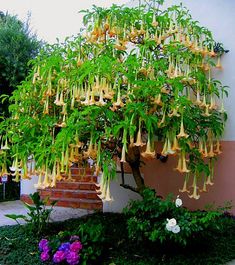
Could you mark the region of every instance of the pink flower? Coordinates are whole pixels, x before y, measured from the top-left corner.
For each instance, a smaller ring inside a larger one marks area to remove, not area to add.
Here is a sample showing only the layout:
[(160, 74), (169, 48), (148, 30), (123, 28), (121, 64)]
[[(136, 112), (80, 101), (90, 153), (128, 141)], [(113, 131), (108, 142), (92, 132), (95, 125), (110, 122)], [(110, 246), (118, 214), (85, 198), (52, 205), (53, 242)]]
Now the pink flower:
[(66, 259), (68, 263), (68, 264), (73, 265), (77, 265), (79, 262), (80, 257), (77, 252), (71, 251), (70, 251), (67, 256)]
[(59, 263), (65, 260), (67, 254), (63, 251), (59, 251), (61, 250), (57, 251), (56, 252), (53, 257), (53, 262), (55, 263)]
[(49, 243), (47, 239), (42, 239), (39, 243), (39, 247), (40, 251), (44, 251), (44, 248), (47, 247), (48, 247), (48, 243)]
[(82, 245), (80, 241), (77, 241), (73, 242), (70, 246), (70, 250), (74, 252), (78, 252), (82, 249)]
[(44, 261), (48, 261), (50, 258), (50, 256), (48, 252), (42, 252), (40, 256), (41, 259), (44, 263)]

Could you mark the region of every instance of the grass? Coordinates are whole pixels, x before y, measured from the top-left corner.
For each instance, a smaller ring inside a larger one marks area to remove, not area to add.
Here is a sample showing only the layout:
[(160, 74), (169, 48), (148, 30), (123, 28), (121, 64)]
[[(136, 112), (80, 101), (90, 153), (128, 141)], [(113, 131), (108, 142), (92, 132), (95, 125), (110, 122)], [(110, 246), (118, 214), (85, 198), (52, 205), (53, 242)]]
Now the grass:
[[(235, 258), (235, 222), (233, 218), (229, 217), (224, 217), (219, 220), (223, 223), (223, 229), (214, 234), (206, 235), (202, 238), (198, 238), (192, 241), (188, 246), (183, 248), (176, 245), (166, 245), (150, 244), (146, 242), (137, 243), (128, 241), (124, 215), (111, 213), (107, 214), (96, 213), (88, 216), (77, 219), (73, 219), (63, 222), (54, 223), (49, 225), (45, 234), (50, 237), (61, 231), (71, 231), (71, 233), (77, 234), (78, 228), (81, 224), (88, 224), (90, 230), (100, 224), (102, 228), (100, 241), (92, 246), (102, 249), (102, 255), (91, 264), (97, 265), (157, 265), (155, 264), (164, 265), (166, 264), (171, 265), (195, 265), (221, 265)], [(37, 238), (35, 235), (28, 233), (24, 227), (16, 226), (0, 227), (0, 265), (37, 265), (42, 264), (39, 259), (37, 244), (41, 237)]]

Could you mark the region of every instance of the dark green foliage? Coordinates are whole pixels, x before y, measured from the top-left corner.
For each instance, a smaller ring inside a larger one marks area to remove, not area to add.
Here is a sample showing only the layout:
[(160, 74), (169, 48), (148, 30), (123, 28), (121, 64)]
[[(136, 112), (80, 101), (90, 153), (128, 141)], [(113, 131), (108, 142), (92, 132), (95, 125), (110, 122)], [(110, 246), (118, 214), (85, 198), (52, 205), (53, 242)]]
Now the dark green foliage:
[[(217, 225), (216, 221), (221, 214), (217, 211), (210, 211), (206, 212), (198, 211), (192, 212), (183, 207), (176, 207), (170, 196), (165, 200), (160, 199), (162, 198), (157, 197), (155, 191), (150, 189), (145, 189), (143, 193), (143, 200), (131, 202), (129, 208), (125, 209), (125, 213), (128, 219), (127, 223), (129, 236), (132, 240), (143, 241), (148, 240), (154, 242), (159, 242), (163, 243), (168, 242), (173, 242), (185, 245), (190, 241), (198, 237), (209, 233), (212, 229), (221, 228)], [(175, 234), (166, 230), (167, 219), (170, 219), (175, 218), (181, 230), (179, 233)]]
[[(37, 40), (36, 35), (32, 34), (30, 31), (28, 22), (24, 23), (19, 20), (16, 16), (12, 16), (8, 14), (4, 14), (0, 11), (0, 95), (11, 95), (11, 93), (22, 80), (24, 80), (28, 73), (30, 68), (28, 64), (30, 60), (36, 56), (41, 45), (41, 43)], [(7, 111), (8, 102), (7, 101), (2, 105), (0, 110), (2, 115), (2, 111)]]
[(29, 224), (25, 227), (31, 232), (33, 232), (39, 235), (45, 230), (48, 224), (51, 212), (52, 212), (53, 208), (56, 203), (56, 201), (52, 202), (50, 208), (46, 208), (46, 206), (48, 202), (48, 198), (41, 200), (39, 193), (40, 192), (36, 192), (32, 194), (30, 194), (30, 198), (32, 199), (34, 205), (30, 205), (26, 203), (24, 203), (25, 207), (29, 210), (28, 211), (27, 215), (23, 215), (9, 214), (5, 215), (5, 216), (14, 220), (19, 224), (19, 219), (23, 219), (24, 221), (28, 223)]
[[(65, 231), (70, 234), (77, 234), (82, 224), (84, 235), (80, 235), (82, 242), (86, 233), (87, 240), (91, 235), (93, 243), (89, 240), (89, 245), (83, 243), (85, 247), (92, 246), (94, 255), (97, 250), (101, 250), (101, 256), (87, 263), (89, 265), (155, 265), (173, 265), (177, 264), (184, 265), (221, 265), (235, 258), (235, 222), (232, 217), (222, 216), (215, 222), (222, 228), (209, 235), (205, 230), (204, 235), (207, 239), (203, 240), (199, 237), (191, 241), (186, 247), (182, 247), (178, 244), (172, 244), (164, 245), (156, 243), (134, 242), (128, 240), (128, 234), (126, 228), (126, 219), (124, 215), (120, 214), (106, 214), (98, 213), (74, 220), (69, 220), (64, 222), (49, 224), (48, 231), (44, 236), (50, 239), (60, 232)], [(41, 238), (35, 237), (35, 234), (28, 234), (17, 226), (5, 227), (0, 228), (0, 265), (38, 265), (42, 264), (39, 259), (38, 250), (38, 243)]]
[(0, 201), (18, 200), (20, 199), (20, 183), (14, 182), (10, 176), (8, 176), (8, 180), (9, 179), (7, 183), (5, 183), (5, 200), (4, 197), (4, 184), (0, 185)]

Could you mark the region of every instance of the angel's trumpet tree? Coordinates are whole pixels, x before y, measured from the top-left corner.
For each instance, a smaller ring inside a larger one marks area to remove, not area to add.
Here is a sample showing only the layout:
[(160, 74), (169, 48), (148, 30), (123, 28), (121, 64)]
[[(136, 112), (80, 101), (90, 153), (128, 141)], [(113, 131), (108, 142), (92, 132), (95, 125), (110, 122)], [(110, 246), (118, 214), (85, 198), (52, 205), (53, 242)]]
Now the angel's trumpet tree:
[[(140, 171), (140, 162), (143, 157), (157, 163), (154, 148), (165, 155), (175, 155), (179, 158), (177, 168), (179, 172), (187, 175), (182, 191), (188, 192), (187, 184), (193, 176), (210, 171), (210, 175), (206, 180), (206, 185), (212, 183), (214, 165), (208, 166), (210, 159), (215, 159), (220, 152), (219, 140), (225, 128), (226, 115), (224, 107), (224, 98), (227, 94), (226, 87), (214, 79), (215, 61), (218, 57), (217, 72), (224, 52), (222, 44), (220, 50), (214, 48), (216, 44), (211, 32), (194, 21), (188, 11), (180, 5), (161, 11), (161, 5), (156, 9), (155, 0), (145, 1), (141, 0), (139, 7), (114, 6), (104, 9), (94, 6), (92, 11), (85, 11), (83, 32), (76, 37), (67, 40), (63, 43), (45, 47), (31, 63), (33, 70), (12, 95), (10, 109), (11, 115), (0, 127), (1, 140), (0, 161), (0, 168), (7, 167), (6, 161), (14, 160), (13, 166), (16, 170), (12, 172), (16, 181), (35, 174), (39, 175), (38, 187), (49, 187), (62, 179), (67, 182), (71, 176), (70, 166), (85, 167), (91, 157), (94, 161), (94, 169), (96, 173), (103, 172), (103, 180), (100, 187), (101, 198), (109, 201), (112, 197), (109, 188), (110, 181), (115, 177), (116, 167), (115, 163), (126, 162), (132, 171), (136, 186), (132, 187), (124, 184), (121, 186), (141, 194), (146, 185)], [(34, 153), (35, 169), (25, 175), (19, 169), (25, 167), (27, 158)], [(197, 199), (199, 190), (195, 183), (191, 197)], [(154, 141), (164, 143), (164, 149), (160, 151)], [(208, 130), (212, 133), (213, 139), (208, 138)], [(20, 166), (19, 161), (23, 161)]]

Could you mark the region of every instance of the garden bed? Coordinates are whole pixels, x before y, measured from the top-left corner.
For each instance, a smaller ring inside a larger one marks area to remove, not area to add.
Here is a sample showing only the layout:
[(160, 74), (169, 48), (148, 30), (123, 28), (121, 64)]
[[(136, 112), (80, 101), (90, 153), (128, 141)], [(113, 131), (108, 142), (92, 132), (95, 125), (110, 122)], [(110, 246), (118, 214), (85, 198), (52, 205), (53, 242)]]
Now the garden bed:
[[(194, 239), (185, 247), (181, 247), (177, 244), (162, 244), (142, 242), (138, 243), (129, 240), (126, 225), (126, 218), (123, 214), (105, 213), (107, 214), (97, 213), (76, 219), (71, 219), (64, 222), (53, 223), (48, 226), (47, 231), (44, 236), (48, 239), (62, 231), (68, 231), (72, 234), (78, 234), (78, 228), (82, 225), (89, 228), (90, 237), (96, 238), (96, 242), (93, 242), (91, 251), (95, 253), (100, 252), (100, 256), (87, 264), (119, 265), (127, 265), (136, 264), (140, 265), (171, 264), (191, 264), (221, 265), (235, 258), (235, 222), (233, 217), (224, 216), (219, 218), (218, 223), (222, 224), (221, 229), (213, 234), (205, 234)], [(35, 234), (31, 234), (22, 226), (0, 227), (0, 265), (37, 265), (42, 264), (39, 257), (38, 247), (38, 243), (42, 236), (36, 238)], [(86, 243), (83, 248), (89, 247)]]

